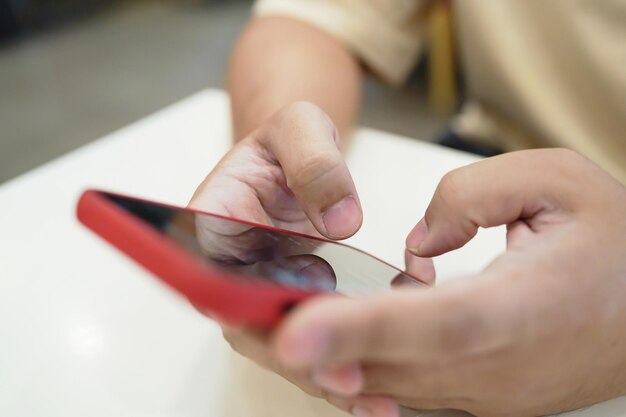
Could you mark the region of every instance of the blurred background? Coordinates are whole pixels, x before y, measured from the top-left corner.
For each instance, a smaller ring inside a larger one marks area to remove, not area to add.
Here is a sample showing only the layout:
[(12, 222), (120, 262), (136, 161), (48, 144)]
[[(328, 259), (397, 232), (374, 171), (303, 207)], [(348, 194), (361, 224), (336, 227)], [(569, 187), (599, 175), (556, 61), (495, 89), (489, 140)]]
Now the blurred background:
[[(251, 0), (0, 0), (0, 183), (122, 127), (205, 88), (223, 88), (230, 51), (240, 30), (250, 17)], [(428, 140), (433, 138), (444, 125), (428, 111), (424, 93), (423, 68), (418, 68), (407, 89), (393, 89), (370, 79), (365, 84), (365, 101), (360, 124), (396, 133)]]

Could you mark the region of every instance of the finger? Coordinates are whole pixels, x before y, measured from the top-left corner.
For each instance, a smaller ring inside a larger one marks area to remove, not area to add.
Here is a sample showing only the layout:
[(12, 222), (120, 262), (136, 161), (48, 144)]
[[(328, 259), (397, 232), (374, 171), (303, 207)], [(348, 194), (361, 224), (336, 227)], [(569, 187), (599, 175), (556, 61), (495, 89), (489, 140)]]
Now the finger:
[(234, 272), (240, 275), (254, 276), (262, 279), (292, 287), (323, 291), (334, 291), (337, 283), (335, 272), (329, 263), (322, 258), (312, 254), (310, 255), (297, 255), (277, 258), (273, 260), (256, 262), (250, 264), (228, 265), (221, 265), (222, 269)]
[(361, 396), (354, 398), (350, 398), (333, 395), (334, 394), (324, 393), (324, 398), (332, 405), (344, 411), (349, 412), (356, 417), (400, 417), (400, 410), (396, 401), (388, 397), (382, 396)]
[(361, 396), (356, 399), (351, 411), (355, 417), (400, 417), (400, 409), (397, 402), (388, 397), (382, 396)]
[(431, 286), (435, 284), (436, 278), (436, 272), (432, 258), (424, 258), (413, 255), (409, 250), (405, 250), (405, 266), (406, 270), (409, 274), (418, 278)]
[[(317, 384), (312, 381), (310, 373), (306, 371), (302, 371), (286, 369), (279, 364), (272, 355), (267, 346), (268, 335), (267, 332), (251, 330), (246, 330), (232, 327), (221, 324), (224, 337), (230, 345), (232, 349), (241, 355), (251, 360), (266, 370), (276, 373), (308, 394), (319, 398), (323, 398), (336, 405), (340, 402), (336, 400), (340, 397), (330, 393)], [(336, 401), (330, 401), (333, 397)]]
[(258, 330), (245, 329), (233, 327), (220, 323), (224, 339), (228, 342), (232, 349), (243, 356), (248, 358), (262, 367), (269, 370), (275, 371), (276, 365), (274, 360), (268, 347), (268, 343), (269, 337), (267, 332)]
[[(466, 405), (464, 399), (469, 397), (463, 395), (463, 387), (467, 385), (466, 372), (460, 373), (455, 369), (427, 366), (415, 366), (406, 363), (399, 365), (369, 365), (362, 367), (354, 364), (328, 370), (314, 370), (312, 374), (313, 381), (331, 396), (344, 399), (343, 404), (349, 403), (346, 399), (352, 398), (356, 395), (365, 396), (392, 396), (396, 398), (412, 398), (412, 407), (417, 405), (423, 409), (460, 407)], [(476, 375), (472, 374), (470, 379), (475, 379)]]
[(404, 363), (402, 364), (370, 364), (363, 367), (364, 382), (362, 391), (363, 395), (392, 395), (396, 398), (411, 398), (415, 401), (410, 406), (427, 409), (436, 406), (435, 408), (455, 408), (467, 405), (463, 403), (465, 398), (469, 398), (467, 387), (471, 384), (479, 384), (481, 376), (474, 367), (470, 369), (474, 372), (469, 373), (467, 367), (434, 366), (430, 364), (416, 365)]
[(323, 398), (330, 404), (343, 411), (350, 412), (354, 406), (354, 398), (347, 398), (332, 394), (324, 391)]
[(332, 368), (321, 368), (313, 369), (312, 374), (312, 378), (313, 382), (328, 392), (345, 397), (349, 397), (357, 395), (363, 389), (363, 373), (360, 366), (356, 364), (350, 364)]
[(394, 291), (365, 298), (353, 299), (334, 297), (313, 299), (297, 309), (278, 328), (272, 341), (277, 357), (286, 367), (301, 368), (376, 361), (389, 362), (413, 361), (450, 364), (472, 357), (494, 352), (509, 347), (516, 335), (524, 333), (525, 316), (519, 312), (528, 304), (524, 297), (529, 292), (530, 282), (521, 279), (499, 280), (504, 282), (497, 282), (497, 277), (485, 273), (479, 278), (456, 281), (445, 286), (429, 290)]
[(331, 291), (335, 290), (337, 282), (335, 273), (332, 267), (327, 261), (320, 257), (315, 255), (310, 254), (308, 255), (297, 255), (281, 258), (274, 262), (265, 262), (263, 268), (269, 268), (269, 272), (276, 268), (289, 274), (280, 274), (283, 279), (278, 279), (279, 282), (283, 282), (288, 285), (295, 285), (310, 289), (315, 289), (325, 291)]
[[(575, 188), (571, 194), (565, 191), (563, 187), (575, 187), (574, 181), (569, 185), (564, 185), (543, 174), (554, 169), (554, 158), (582, 159), (572, 151), (556, 150), (534, 150), (510, 153), (487, 159), (450, 172), (444, 176), (437, 188), (424, 217), (415, 227), (407, 237), (406, 245), (411, 252), (420, 256), (436, 256), (462, 246), (475, 236), (479, 227), (489, 227), (512, 223), (519, 219), (531, 219), (538, 213), (547, 213), (558, 209), (567, 210), (570, 203), (565, 196), (577, 194)], [(576, 168), (579, 164), (572, 160), (571, 166), (573, 178), (576, 174)]]
[(362, 222), (362, 214), (357, 192), (347, 166), (336, 144), (336, 130), (330, 118), (316, 106), (305, 102), (299, 102), (286, 107), (275, 115), (270, 122), (252, 134), (283, 169), (287, 186), (293, 193), (312, 223), (321, 234), (329, 238), (340, 239), (349, 237), (358, 230)]
[(275, 243), (273, 239), (269, 238), (265, 230), (253, 227), (247, 224), (208, 215), (202, 215), (196, 214), (196, 235), (201, 248), (204, 255), (221, 264), (235, 264), (259, 262), (270, 257), (272, 248)]

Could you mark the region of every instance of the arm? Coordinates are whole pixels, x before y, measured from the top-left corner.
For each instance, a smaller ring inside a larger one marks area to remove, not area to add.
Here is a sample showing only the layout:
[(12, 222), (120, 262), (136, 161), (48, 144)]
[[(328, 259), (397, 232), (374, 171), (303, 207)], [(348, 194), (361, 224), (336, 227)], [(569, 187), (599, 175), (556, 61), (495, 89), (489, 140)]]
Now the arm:
[(241, 140), (284, 106), (297, 101), (308, 101), (314, 103), (330, 116), (342, 136), (348, 134), (352, 127), (359, 108), (360, 94), (361, 70), (357, 60), (340, 41), (313, 27), (293, 19), (282, 17), (261, 17), (251, 21), (243, 33), (234, 50), (229, 71), (228, 88), (232, 101), (234, 137), (236, 141)]

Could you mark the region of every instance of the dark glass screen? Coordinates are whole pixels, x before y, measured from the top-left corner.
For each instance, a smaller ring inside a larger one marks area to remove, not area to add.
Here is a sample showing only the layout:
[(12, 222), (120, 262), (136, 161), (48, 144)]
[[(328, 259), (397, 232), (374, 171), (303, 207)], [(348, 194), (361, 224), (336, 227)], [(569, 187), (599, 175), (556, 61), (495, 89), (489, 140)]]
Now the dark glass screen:
[(268, 280), (283, 285), (322, 291), (336, 291), (347, 294), (364, 294), (402, 284), (423, 285), (413, 278), (369, 255), (355, 249), (336, 243), (251, 226), (244, 223), (219, 217), (132, 199), (110, 194), (104, 194), (108, 199), (156, 229), (175, 244), (182, 247), (212, 266), (255, 279)]

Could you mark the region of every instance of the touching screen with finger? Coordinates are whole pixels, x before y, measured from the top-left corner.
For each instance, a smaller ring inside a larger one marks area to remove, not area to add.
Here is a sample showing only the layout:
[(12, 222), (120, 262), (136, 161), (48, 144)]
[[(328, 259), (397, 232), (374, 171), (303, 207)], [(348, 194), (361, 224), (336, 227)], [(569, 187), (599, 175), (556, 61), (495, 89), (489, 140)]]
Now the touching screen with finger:
[(143, 265), (209, 315), (231, 323), (266, 327), (277, 323), (282, 315), (303, 299), (322, 293), (337, 292), (347, 295), (360, 295), (388, 289), (403, 284), (424, 285), (416, 278), (364, 252), (336, 242), (230, 218), (99, 191), (87, 191), (82, 198), (78, 210), (80, 220), (112, 244)]

